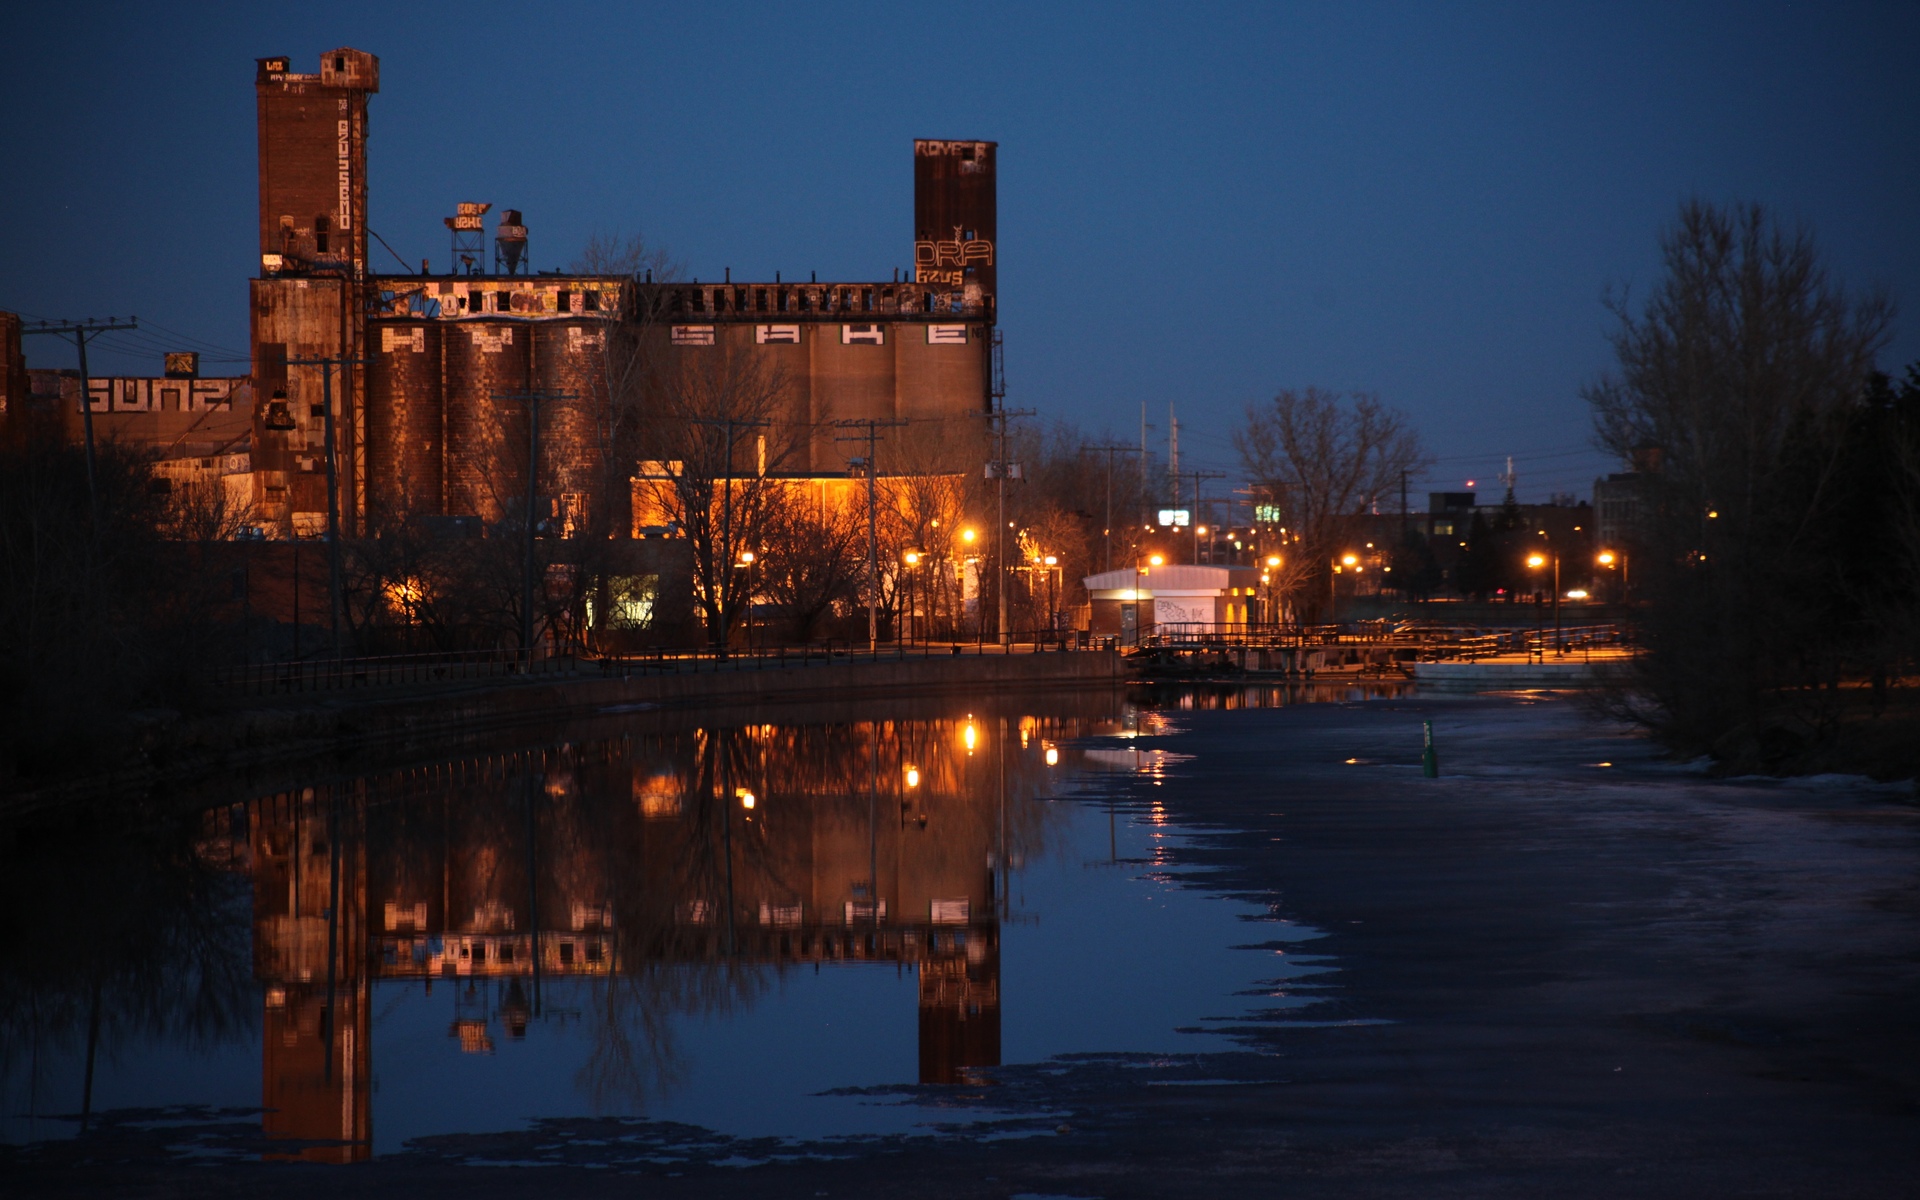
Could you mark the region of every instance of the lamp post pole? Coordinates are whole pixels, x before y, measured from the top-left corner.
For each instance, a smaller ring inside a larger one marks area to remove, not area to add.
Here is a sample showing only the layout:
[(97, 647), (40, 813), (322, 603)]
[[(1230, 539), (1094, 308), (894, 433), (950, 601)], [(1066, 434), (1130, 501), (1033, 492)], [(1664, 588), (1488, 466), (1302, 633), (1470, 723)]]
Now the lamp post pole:
[(337, 463), (336, 419), (332, 387), (333, 372), (336, 367), (342, 372), (343, 389), (347, 388), (345, 369), (350, 366), (366, 366), (370, 360), (339, 356), (284, 360), (286, 366), (316, 366), (321, 369), (325, 476), (326, 480), (329, 559), (329, 609), (334, 658), (339, 659), (343, 654), (340, 625), (341, 614), (344, 607), (340, 542), (340, 512)]
[(1553, 556), (1554, 580), (1554, 595), (1553, 604), (1556, 632), (1556, 639), (1555, 644), (1556, 654), (1563, 653), (1561, 607), (1560, 555), (1556, 552)]

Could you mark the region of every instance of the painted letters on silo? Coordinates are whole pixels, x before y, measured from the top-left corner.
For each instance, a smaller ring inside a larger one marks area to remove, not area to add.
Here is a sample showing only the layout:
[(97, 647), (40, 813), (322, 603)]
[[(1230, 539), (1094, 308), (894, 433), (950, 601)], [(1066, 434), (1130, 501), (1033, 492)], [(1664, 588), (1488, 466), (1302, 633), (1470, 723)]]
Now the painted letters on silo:
[(915, 282), (944, 286), (961, 295), (968, 306), (984, 306), (991, 321), (997, 289), (997, 238), (996, 143), (987, 141), (916, 139), (915, 144)]

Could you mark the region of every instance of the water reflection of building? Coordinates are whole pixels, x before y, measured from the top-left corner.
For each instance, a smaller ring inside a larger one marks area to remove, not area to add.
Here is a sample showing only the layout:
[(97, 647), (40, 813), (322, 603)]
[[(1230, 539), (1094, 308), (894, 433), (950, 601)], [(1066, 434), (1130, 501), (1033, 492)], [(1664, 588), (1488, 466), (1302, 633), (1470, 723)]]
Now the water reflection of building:
[(1044, 806), (1035, 805), (1060, 729), (952, 721), (802, 728), (764, 726), (605, 742), (463, 762), (257, 801), (250, 809), (257, 969), (266, 987), (265, 1101), (268, 1133), (318, 1142), (304, 1157), (346, 1161), (370, 1152), (371, 989), (378, 980), (438, 983), (454, 992), (448, 1034), (473, 1053), (525, 1034), (553, 980), (610, 980), (642, 970), (699, 964), (894, 964), (919, 975), (919, 1069), (922, 1082), (958, 1083), (968, 1070), (1000, 1062), (999, 935), (1006, 869), (1044, 839)]
[(358, 815), (337, 797), (316, 798), (310, 789), (298, 796), (278, 796), (254, 804), (250, 822), (255, 924), (254, 957), (257, 975), (265, 982), (263, 1033), (263, 1124), (266, 1134), (317, 1143), (294, 1153), (297, 1158), (345, 1163), (367, 1157), (371, 1146), (371, 975), (367, 968), (366, 886), (359, 841), (344, 824)]

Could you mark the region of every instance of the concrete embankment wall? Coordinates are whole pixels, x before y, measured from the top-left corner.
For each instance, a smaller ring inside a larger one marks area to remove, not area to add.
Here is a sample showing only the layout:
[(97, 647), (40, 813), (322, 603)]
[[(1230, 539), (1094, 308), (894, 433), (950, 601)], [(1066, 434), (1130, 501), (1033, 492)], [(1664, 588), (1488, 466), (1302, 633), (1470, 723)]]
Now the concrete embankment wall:
[(1112, 683), (1125, 677), (1120, 655), (1109, 650), (1062, 653), (994, 655), (863, 660), (763, 668), (720, 669), (698, 673), (634, 674), (626, 678), (595, 678), (503, 685), (448, 695), (365, 702), (338, 709), (334, 736), (415, 737), (435, 731), (598, 714), (629, 706), (737, 706), (743, 703), (798, 703)]
[(763, 719), (760, 709), (788, 707), (779, 719), (792, 721), (793, 710), (846, 702), (925, 699), (945, 694), (983, 693), (1002, 698), (1038, 691), (1122, 686), (1125, 674), (1120, 655), (1109, 651), (812, 662), (757, 670), (743, 663), (694, 673), (634, 674), (625, 678), (598, 677), (499, 679), (467, 686), (411, 689), (354, 689), (266, 699), (215, 716), (153, 721), (145, 731), (140, 761), (31, 792), (0, 796), (0, 817), (70, 802), (140, 794), (159, 785), (189, 787), (217, 778), (239, 795), (274, 789), (301, 775), (443, 754), (454, 748), (528, 736), (565, 738), (569, 728), (592, 718), (614, 721), (629, 713), (685, 714), (691, 720), (710, 708), (716, 720), (729, 723)]

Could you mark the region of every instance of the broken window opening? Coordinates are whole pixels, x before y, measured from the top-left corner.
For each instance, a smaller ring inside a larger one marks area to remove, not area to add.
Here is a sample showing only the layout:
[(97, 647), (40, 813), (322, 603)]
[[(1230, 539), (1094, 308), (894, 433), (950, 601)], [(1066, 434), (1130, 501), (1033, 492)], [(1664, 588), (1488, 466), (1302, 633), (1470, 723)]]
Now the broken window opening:
[(583, 293), (583, 308), (587, 311), (598, 311), (600, 307), (600, 292), (589, 290)]

